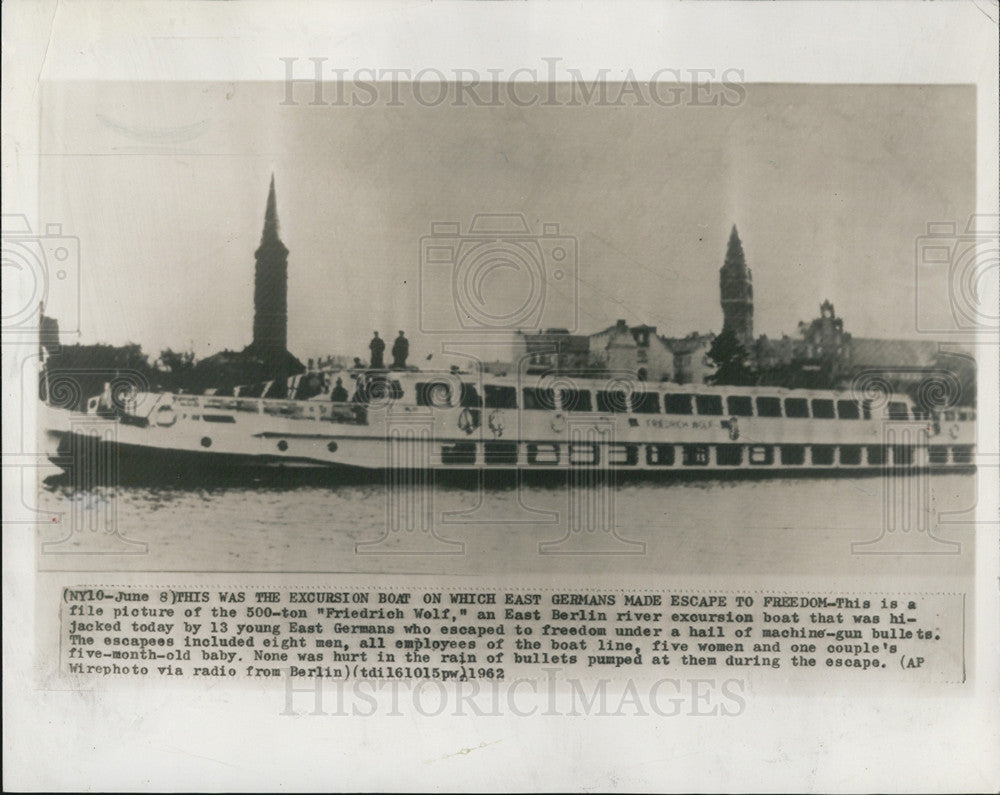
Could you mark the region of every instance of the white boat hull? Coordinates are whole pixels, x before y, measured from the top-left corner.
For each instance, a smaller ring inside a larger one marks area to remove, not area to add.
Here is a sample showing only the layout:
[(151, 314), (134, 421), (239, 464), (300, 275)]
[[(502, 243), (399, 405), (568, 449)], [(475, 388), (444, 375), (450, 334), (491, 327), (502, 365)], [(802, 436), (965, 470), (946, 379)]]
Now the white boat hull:
[(211, 470), (321, 470), (359, 473), (410, 470), (461, 471), (610, 471), (676, 476), (754, 477), (764, 475), (824, 475), (968, 469), (974, 462), (974, 423), (896, 422), (872, 419), (853, 421), (647, 415), (447, 408), (441, 409), (392, 403), (362, 407), (315, 401), (280, 401), (145, 393), (112, 418), (43, 406), (51, 461), (65, 468), (114, 457), (117, 469), (181, 472), (193, 467)]

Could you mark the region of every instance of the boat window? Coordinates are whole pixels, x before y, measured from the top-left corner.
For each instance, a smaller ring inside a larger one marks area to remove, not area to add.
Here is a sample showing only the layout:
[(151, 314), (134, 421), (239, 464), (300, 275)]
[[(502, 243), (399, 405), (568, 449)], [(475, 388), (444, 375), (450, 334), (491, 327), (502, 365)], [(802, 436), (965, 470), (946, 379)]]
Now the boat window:
[(614, 390), (610, 391), (597, 391), (597, 409), (602, 412), (625, 413), (627, 410), (626, 392), (619, 390)]
[(685, 466), (701, 466), (708, 465), (709, 461), (709, 449), (708, 445), (698, 444), (692, 444), (682, 446), (682, 461)]
[(634, 413), (659, 413), (659, 399), (657, 393), (636, 393), (631, 395), (631, 408)]
[(834, 405), (833, 401), (828, 399), (815, 399), (811, 401), (812, 405), (812, 414), (815, 419), (835, 419)]
[(758, 465), (769, 465), (773, 464), (774, 458), (774, 448), (769, 445), (752, 445), (749, 449), (749, 459), (751, 464)]
[(688, 394), (665, 394), (664, 399), (665, 413), (672, 414), (689, 415), (693, 413), (692, 406), (692, 395)]
[(932, 445), (928, 447), (929, 453), (929, 464), (947, 464), (949, 459), (949, 448), (944, 445)]
[(834, 462), (836, 446), (832, 445), (812, 445), (812, 464), (818, 466), (832, 466)]
[(517, 403), (516, 388), (507, 386), (485, 385), (484, 387), (486, 408), (512, 409), (516, 409)]
[(865, 400), (860, 404), (862, 405), (863, 417), (866, 421), (871, 419), (871, 400)]
[(737, 416), (749, 417), (753, 415), (752, 404), (752, 399), (747, 396), (729, 396), (727, 399), (727, 409), (729, 414)]
[(527, 446), (527, 457), (528, 463), (533, 465), (548, 464), (558, 464), (560, 457), (560, 445), (553, 443), (529, 443)]
[(893, 465), (898, 466), (908, 466), (912, 465), (913, 459), (913, 447), (905, 445), (894, 445), (892, 449), (893, 455)]
[(592, 411), (592, 407), (591, 394), (589, 390), (562, 389), (560, 393), (561, 406), (563, 411), (572, 411), (587, 412)]
[(475, 385), (471, 383), (467, 383), (463, 382), (461, 385), (460, 404), (463, 407), (473, 408), (478, 407), (482, 407), (482, 398), (479, 394)]
[(506, 465), (513, 466), (517, 464), (518, 454), (518, 444), (515, 442), (497, 441), (486, 441), (484, 444), (484, 459), (486, 464), (493, 465)]
[(943, 415), (946, 422), (951, 422), (955, 421), (956, 417), (956, 412), (952, 411), (945, 411)]
[(555, 406), (554, 397), (554, 392), (552, 389), (530, 388), (523, 388), (523, 407), (527, 410), (554, 410)]
[(758, 417), (781, 417), (782, 415), (780, 398), (774, 397), (758, 397), (756, 400)]
[(845, 445), (840, 447), (840, 463), (844, 465), (860, 465), (862, 462), (862, 450), (861, 446), (855, 445)]
[(650, 444), (646, 446), (646, 463), (651, 466), (673, 466), (675, 459), (675, 454), (673, 445), (663, 444)]
[[(428, 384), (423, 382), (418, 382), (415, 386), (415, 393), (417, 405), (422, 406), (429, 406)], [(359, 402), (356, 398), (364, 391), (359, 387), (356, 394), (355, 402)]]
[(738, 444), (723, 444), (716, 447), (716, 464), (719, 466), (739, 466), (742, 461), (743, 446)]
[(906, 403), (900, 402), (890, 402), (888, 405), (888, 412), (889, 420), (894, 421), (904, 421), (909, 419), (908, 411)]
[[(434, 382), (420, 382), (416, 384), (416, 395), (417, 405), (422, 406), (428, 406), (436, 408), (446, 408), (450, 406), (451, 402), (451, 388), (449, 384), (445, 382), (438, 381)], [(361, 392), (368, 390), (358, 390)]]
[(635, 466), (638, 462), (638, 450), (639, 446), (635, 444), (611, 444), (607, 446), (607, 463), (612, 466), (618, 465), (623, 466)]
[(784, 402), (785, 404), (785, 416), (789, 418), (809, 418), (809, 414), (808, 403), (806, 399), (802, 398), (786, 398)]
[(594, 443), (576, 442), (569, 444), (569, 463), (573, 465), (597, 465), (600, 461), (600, 452), (602, 445)]
[(968, 413), (964, 411), (959, 411), (958, 414), (958, 420), (961, 421), (968, 421), (969, 417)]
[(973, 461), (973, 455), (974, 447), (970, 445), (961, 445), (952, 447), (953, 464), (971, 464)]
[(884, 464), (886, 455), (886, 448), (882, 445), (872, 445), (867, 447), (867, 460), (869, 465), (880, 465)]
[(721, 416), (723, 413), (723, 409), (721, 396), (717, 395), (695, 395), (695, 401), (698, 415), (704, 415)]
[(476, 458), (476, 444), (469, 442), (458, 442), (454, 444), (441, 446), (441, 460), (443, 464), (450, 465), (471, 465), (475, 464)]
[(860, 407), (857, 401), (849, 400), (837, 400), (837, 411), (839, 419), (846, 420), (855, 420), (860, 419), (861, 414)]
[(804, 464), (805, 460), (805, 445), (781, 445), (780, 452), (781, 464), (786, 465), (799, 466)]

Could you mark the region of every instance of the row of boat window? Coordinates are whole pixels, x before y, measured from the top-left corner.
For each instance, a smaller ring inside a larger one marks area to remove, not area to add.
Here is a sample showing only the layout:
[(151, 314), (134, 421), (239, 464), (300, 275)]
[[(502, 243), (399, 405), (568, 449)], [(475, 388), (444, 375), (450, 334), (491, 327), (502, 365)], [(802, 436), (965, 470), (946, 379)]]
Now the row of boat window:
[[(745, 461), (752, 466), (806, 466), (807, 462), (814, 466), (879, 466), (883, 465), (910, 466), (914, 464), (916, 447), (906, 445), (813, 445), (789, 444), (776, 445), (706, 444), (614, 444), (607, 446), (598, 444), (576, 443), (564, 447), (557, 443), (544, 442), (526, 444), (526, 460), (529, 465), (551, 465), (565, 463), (572, 465), (598, 465), (606, 458), (606, 463), (621, 466), (637, 466), (641, 461), (640, 448), (645, 447), (645, 464), (651, 467), (672, 466), (678, 463), (686, 467), (712, 465), (712, 447), (715, 451), (715, 464), (720, 467), (742, 466)], [(952, 446), (949, 459), (949, 447), (935, 445), (928, 448), (928, 463), (932, 465), (956, 464), (966, 465), (973, 463), (973, 446)], [(488, 465), (516, 465), (518, 461), (518, 442), (488, 441), (484, 447), (483, 462)], [(475, 465), (477, 456), (477, 445), (473, 442), (459, 442), (441, 447), (442, 463), (453, 465)]]
[[(872, 418), (872, 401), (862, 400), (790, 397), (731, 395), (727, 396), (683, 393), (629, 393), (623, 390), (595, 390), (531, 388), (522, 388), (522, 407), (526, 410), (557, 410), (556, 397), (561, 411), (683, 415), (855, 420)], [(517, 388), (508, 386), (484, 385), (484, 393), (481, 397), (475, 385), (462, 383), (458, 405), (471, 408), (517, 409)], [(451, 387), (442, 381), (416, 384), (417, 405), (444, 407), (452, 406)], [(888, 402), (887, 411), (889, 420), (918, 420), (931, 419), (930, 412), (910, 408), (905, 402)], [(948, 421), (972, 419), (971, 412), (945, 412), (944, 419)]]

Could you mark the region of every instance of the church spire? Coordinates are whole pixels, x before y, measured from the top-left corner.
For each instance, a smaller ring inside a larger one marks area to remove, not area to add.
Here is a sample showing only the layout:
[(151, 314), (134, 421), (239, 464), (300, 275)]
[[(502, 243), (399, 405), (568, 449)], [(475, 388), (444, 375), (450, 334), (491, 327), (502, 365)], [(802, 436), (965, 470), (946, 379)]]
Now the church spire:
[(740, 238), (734, 223), (731, 232), (723, 265), (720, 271), (720, 294), (724, 320), (723, 329), (732, 331), (743, 345), (748, 348), (753, 342), (753, 318), (754, 312), (753, 299), (752, 272), (748, 267)]
[(276, 205), (276, 197), (274, 176), (272, 172), (266, 208), (264, 224), (261, 241), (262, 245), (279, 240), (279, 234), (278, 221)]
[(746, 261), (741, 241), (735, 224), (733, 224), (724, 261), (724, 267), (731, 270), (746, 271)]
[(280, 362), (287, 349), (287, 260), (288, 250), (279, 238), (274, 177), (272, 173), (260, 245), (255, 253), (253, 348), (255, 352), (270, 362)]

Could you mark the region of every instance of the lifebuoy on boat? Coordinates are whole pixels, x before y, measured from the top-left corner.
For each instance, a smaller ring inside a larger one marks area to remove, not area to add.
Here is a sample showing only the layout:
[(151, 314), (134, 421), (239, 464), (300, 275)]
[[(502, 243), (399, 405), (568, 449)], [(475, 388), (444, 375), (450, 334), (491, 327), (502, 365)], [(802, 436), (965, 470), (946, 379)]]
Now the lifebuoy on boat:
[(553, 416), (550, 424), (553, 432), (558, 433), (565, 431), (567, 425), (565, 416), (560, 413)]
[(491, 412), (488, 419), (488, 424), (495, 437), (499, 437), (502, 436), (504, 430), (503, 413), (498, 409)]
[(460, 414), (458, 420), (458, 427), (467, 434), (471, 434), (477, 426), (475, 418), (472, 412), (469, 408), (464, 408)]
[(156, 423), (161, 427), (170, 427), (174, 425), (177, 420), (177, 416), (172, 407), (173, 406), (161, 406), (158, 410), (156, 416)]

